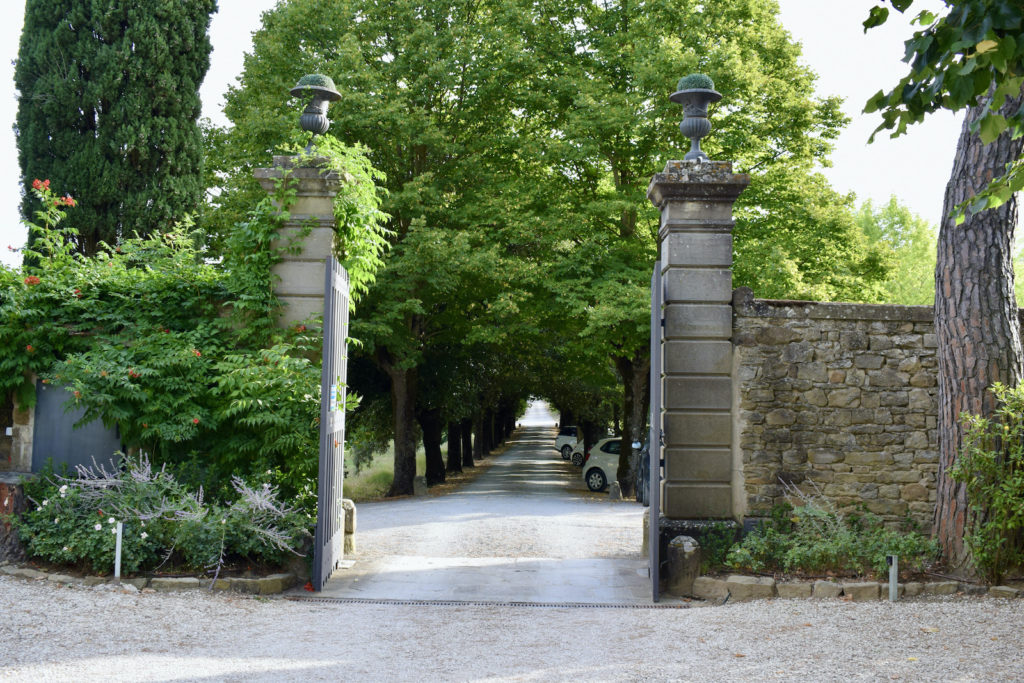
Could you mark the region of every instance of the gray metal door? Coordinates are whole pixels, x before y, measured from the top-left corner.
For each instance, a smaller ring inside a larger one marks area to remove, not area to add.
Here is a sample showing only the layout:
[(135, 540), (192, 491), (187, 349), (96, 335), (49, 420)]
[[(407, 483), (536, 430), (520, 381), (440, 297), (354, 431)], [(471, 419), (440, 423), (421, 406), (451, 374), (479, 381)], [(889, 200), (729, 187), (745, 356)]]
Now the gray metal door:
[(660, 598), (660, 534), (662, 435), (661, 424), (662, 402), (662, 364), (663, 308), (664, 296), (660, 263), (656, 261), (651, 281), (651, 313), (650, 392), (651, 400), (649, 444), (649, 519), (648, 540), (649, 570), (652, 586), (653, 601), (658, 602)]
[(349, 280), (347, 271), (333, 257), (329, 257), (326, 264), (321, 395), (318, 506), (312, 573), (313, 590), (320, 591), (339, 565), (343, 554), (344, 529), (343, 488), (345, 421), (345, 399), (347, 372), (347, 356), (346, 347), (349, 307)]
[(85, 408), (68, 405), (71, 395), (64, 385), (44, 384), (37, 380), (35, 415), (33, 434), (31, 472), (38, 472), (44, 467), (48, 459), (52, 459), (54, 468), (58, 469), (64, 463), (73, 471), (77, 466), (91, 467), (101, 465), (109, 470), (115, 468), (121, 457), (115, 454), (124, 450), (117, 429), (107, 429), (99, 419), (76, 427), (85, 414)]

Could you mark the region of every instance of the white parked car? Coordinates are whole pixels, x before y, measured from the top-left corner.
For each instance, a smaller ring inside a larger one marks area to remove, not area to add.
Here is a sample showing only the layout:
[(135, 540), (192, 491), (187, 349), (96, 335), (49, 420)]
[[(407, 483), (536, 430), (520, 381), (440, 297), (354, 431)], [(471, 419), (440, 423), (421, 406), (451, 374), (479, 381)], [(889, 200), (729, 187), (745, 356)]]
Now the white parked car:
[(560, 452), (564, 460), (569, 460), (572, 453), (577, 444), (579, 436), (579, 430), (577, 426), (565, 426), (560, 429), (555, 442), (555, 449)]
[(615, 481), (618, 467), (621, 442), (621, 437), (613, 437), (600, 440), (594, 445), (589, 453), (582, 455), (582, 476), (589, 490), (597, 492), (604, 490), (611, 481)]

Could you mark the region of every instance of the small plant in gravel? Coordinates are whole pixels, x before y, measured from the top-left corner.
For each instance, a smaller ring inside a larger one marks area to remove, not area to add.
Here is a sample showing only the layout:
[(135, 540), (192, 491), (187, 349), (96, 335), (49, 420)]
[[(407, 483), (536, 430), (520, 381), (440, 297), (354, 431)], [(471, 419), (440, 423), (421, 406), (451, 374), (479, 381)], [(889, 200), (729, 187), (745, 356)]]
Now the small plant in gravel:
[(167, 563), (183, 569), (207, 571), (216, 575), (229, 562), (280, 564), (289, 556), (299, 555), (308, 535), (308, 516), (279, 502), (276, 489), (267, 483), (253, 485), (235, 477), (232, 484), (238, 498), (229, 502), (206, 502), (202, 488), (193, 491), (178, 481), (165, 467), (155, 469), (144, 454), (134, 458), (123, 458), (119, 469), (113, 471), (104, 466), (79, 467), (73, 476), (49, 470), (24, 482), (26, 496), (32, 507), (14, 522), (30, 556), (44, 561), (106, 573), (113, 567), (117, 522), (123, 523), (122, 568), (126, 573), (155, 569)]
[(901, 569), (908, 572), (921, 571), (936, 558), (938, 551), (936, 543), (913, 529), (905, 528), (899, 530), (888, 528), (880, 518), (868, 512), (857, 514), (842, 514), (815, 488), (814, 493), (808, 494), (791, 485), (784, 484), (790, 497), (801, 502), (796, 507), (787, 502), (775, 507), (766, 521), (729, 550), (726, 563), (731, 568), (759, 572), (772, 572), (818, 574), (829, 572), (841, 575), (881, 575), (887, 570), (886, 555), (899, 555)]

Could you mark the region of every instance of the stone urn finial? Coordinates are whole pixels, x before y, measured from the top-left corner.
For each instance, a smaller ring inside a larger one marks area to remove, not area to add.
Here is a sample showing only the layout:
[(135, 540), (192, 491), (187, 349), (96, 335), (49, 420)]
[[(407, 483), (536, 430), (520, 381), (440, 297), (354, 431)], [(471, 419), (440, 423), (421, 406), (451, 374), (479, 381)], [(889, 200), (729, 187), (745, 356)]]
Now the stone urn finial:
[(712, 127), (707, 117), (707, 109), (709, 104), (717, 102), (722, 99), (722, 95), (714, 89), (714, 84), (711, 78), (703, 74), (694, 73), (679, 79), (676, 91), (670, 97), (671, 101), (682, 105), (684, 109), (684, 118), (680, 125), (681, 132), (691, 140), (691, 150), (685, 155), (684, 160), (708, 160), (708, 156), (700, 149), (700, 140), (710, 132)]
[[(325, 134), (330, 125), (327, 115), (329, 103), (340, 100), (341, 96), (330, 77), (318, 74), (309, 74), (301, 78), (295, 87), (291, 89), (290, 94), (300, 98), (309, 97), (310, 99), (300, 119), (300, 124), (303, 130), (312, 132), (314, 136)], [(307, 151), (312, 151), (313, 145), (312, 139), (307, 147)]]

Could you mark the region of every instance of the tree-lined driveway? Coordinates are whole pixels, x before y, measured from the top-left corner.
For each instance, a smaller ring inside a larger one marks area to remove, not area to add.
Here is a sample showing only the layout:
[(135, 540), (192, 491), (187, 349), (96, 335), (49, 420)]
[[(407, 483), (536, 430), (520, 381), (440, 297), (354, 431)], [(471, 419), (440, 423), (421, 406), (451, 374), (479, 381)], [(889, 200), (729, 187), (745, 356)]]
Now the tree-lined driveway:
[(474, 481), (447, 496), (410, 498), (358, 505), (356, 534), (357, 550), (353, 566), (337, 573), (321, 593), (325, 597), (378, 599), (618, 603), (651, 601), (646, 558), (641, 555), (643, 507), (631, 501), (610, 502), (607, 495), (588, 492), (578, 470), (554, 451), (555, 420), (543, 403), (533, 403), (504, 451)]

